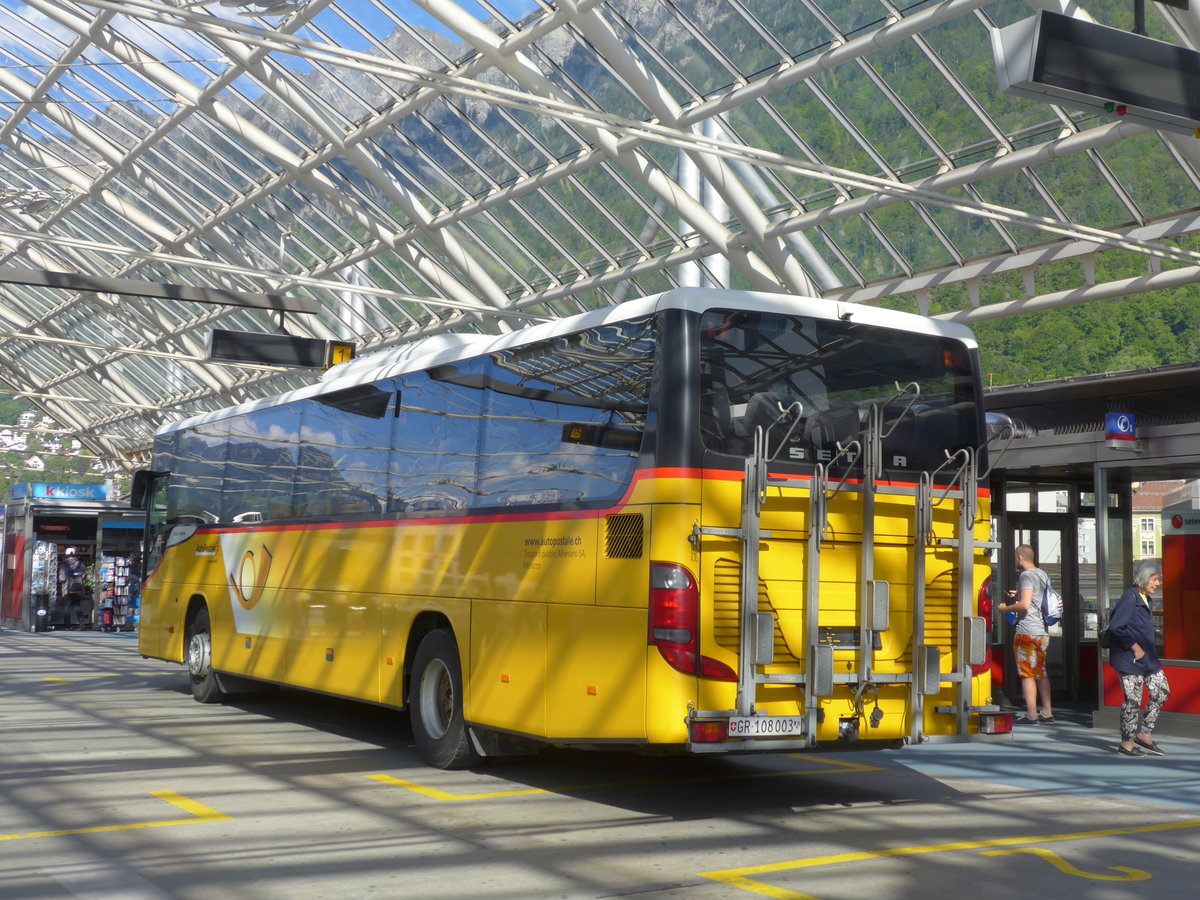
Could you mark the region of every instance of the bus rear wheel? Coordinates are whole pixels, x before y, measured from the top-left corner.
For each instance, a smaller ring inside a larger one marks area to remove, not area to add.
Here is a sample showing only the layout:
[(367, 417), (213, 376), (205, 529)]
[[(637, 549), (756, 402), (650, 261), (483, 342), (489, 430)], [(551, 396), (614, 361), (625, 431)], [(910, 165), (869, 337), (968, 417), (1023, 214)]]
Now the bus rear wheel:
[(221, 701), (225, 697), (212, 666), (212, 648), (210, 619), (207, 608), (202, 607), (193, 614), (187, 627), (185, 648), (186, 660), (193, 696), (198, 703), (213, 703)]
[(443, 628), (427, 633), (418, 646), (411, 671), (408, 699), (413, 736), (419, 753), (427, 764), (442, 769), (459, 769), (471, 767), (480, 761), (480, 755), (473, 749), (465, 724), (463, 710), (461, 660), (453, 634)]

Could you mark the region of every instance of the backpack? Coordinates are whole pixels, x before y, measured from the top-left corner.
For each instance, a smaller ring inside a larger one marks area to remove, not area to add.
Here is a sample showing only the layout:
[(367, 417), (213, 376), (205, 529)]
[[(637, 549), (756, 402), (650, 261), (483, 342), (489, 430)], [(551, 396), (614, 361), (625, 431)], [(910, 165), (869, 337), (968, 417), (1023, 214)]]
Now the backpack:
[(85, 568), (81, 561), (76, 557), (68, 557), (65, 563), (66, 575), (67, 575), (65, 593), (82, 593), (85, 589), (85, 584), (84, 580), (85, 572)]
[(1048, 577), (1043, 595), (1041, 609), (1044, 625), (1048, 628), (1058, 623), (1062, 617), (1064, 606), (1062, 596), (1051, 586)]

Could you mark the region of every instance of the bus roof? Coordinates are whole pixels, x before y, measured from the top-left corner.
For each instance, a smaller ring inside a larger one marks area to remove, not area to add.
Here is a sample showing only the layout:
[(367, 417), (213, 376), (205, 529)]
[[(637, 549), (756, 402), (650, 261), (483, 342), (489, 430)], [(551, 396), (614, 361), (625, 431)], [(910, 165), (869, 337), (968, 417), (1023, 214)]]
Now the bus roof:
[(969, 328), (960, 324), (882, 308), (792, 295), (713, 288), (677, 288), (669, 291), (498, 335), (446, 333), (367, 355), (335, 366), (326, 371), (319, 382), (280, 395), (245, 402), (235, 406), (196, 415), (159, 427), (157, 435), (293, 400), (300, 400), (410, 372), (471, 358), (665, 310), (680, 309), (701, 312), (715, 307), (843, 320), (959, 340), (973, 350), (977, 345)]

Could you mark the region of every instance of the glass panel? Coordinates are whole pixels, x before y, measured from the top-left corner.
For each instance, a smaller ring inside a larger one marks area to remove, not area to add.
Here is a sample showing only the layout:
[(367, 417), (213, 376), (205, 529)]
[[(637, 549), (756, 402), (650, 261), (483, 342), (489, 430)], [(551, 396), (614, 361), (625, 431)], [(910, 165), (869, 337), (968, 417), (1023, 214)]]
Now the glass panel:
[(906, 204), (893, 206), (873, 213), (871, 217), (885, 237), (910, 266), (919, 269), (932, 268), (949, 264), (953, 261), (949, 253), (912, 206)]
[(1081, 517), (1077, 524), (1077, 590), (1079, 598), (1079, 632), (1081, 641), (1094, 641), (1098, 634), (1098, 579), (1096, 525), (1095, 519), (1090, 517)]
[(1176, 164), (1160, 134), (1150, 133), (1095, 151), (1101, 155), (1121, 184), (1148, 217), (1164, 216), (1180, 209), (1200, 202), (1195, 185)]
[[(1036, 529), (1016, 528), (1014, 532), (1014, 546), (1027, 545), (1033, 549), (1035, 563), (1046, 573), (1051, 583), (1064, 597), (1064, 607), (1069, 604), (1078, 610), (1081, 606), (1067, 589), (1069, 585), (1064, 582), (1063, 566), (1065, 530), (1056, 528), (1050, 529)], [(1047, 674), (1053, 683), (1061, 684), (1066, 675), (1066, 651), (1064, 637), (1065, 617), (1047, 629), (1052, 639), (1046, 653)], [(1013, 574), (1010, 583), (1015, 587), (1019, 582), (1015, 559), (1009, 562)], [(1034, 603), (1040, 603), (1042, 598), (1035, 595), (1032, 599)]]
[[(1094, 491), (1084, 491), (1080, 493), (1080, 503), (1082, 508), (1095, 509), (1096, 503), (1096, 495)], [(1107, 508), (1110, 510), (1116, 510), (1120, 508), (1121, 503), (1120, 494), (1114, 491), (1107, 492)]]
[(1132, 214), (1128, 207), (1112, 192), (1107, 182), (1087, 158), (1078, 156), (1067, 159), (1059, 159), (1040, 165), (1036, 172), (1070, 220), (1103, 226), (1123, 224), (1130, 221)]
[(1006, 509), (1011, 512), (1065, 513), (1070, 510), (1070, 488), (1049, 484), (1029, 485), (1013, 483), (1007, 487), (1005, 494)]
[(822, 11), (836, 26), (842, 34), (852, 38), (859, 31), (879, 24), (883, 11), (876, 3), (864, 3), (859, 0), (823, 0), (820, 6)]
[[(1004, 251), (1005, 246), (1000, 233), (992, 222), (979, 216), (965, 216), (943, 207), (928, 205), (925, 210), (952, 242), (956, 249), (966, 258), (973, 258)], [(975, 198), (961, 187), (941, 192), (967, 203), (974, 202)]]
[[(1061, 593), (1064, 587), (1063, 576), (1063, 531), (1056, 529), (1036, 530), (1031, 534), (1026, 532), (1027, 537), (1020, 543), (1029, 543), (1033, 547), (1037, 564), (1049, 577), (1052, 585)], [(1061, 637), (1063, 630), (1063, 620), (1048, 628), (1050, 635)], [(1034, 597), (1034, 602), (1040, 602), (1042, 597)]]
[(1129, 586), (1132, 569), (1130, 562), (1129, 537), (1129, 519), (1109, 516), (1107, 531), (1107, 588), (1108, 596), (1106, 610), (1111, 610), (1125, 589)]

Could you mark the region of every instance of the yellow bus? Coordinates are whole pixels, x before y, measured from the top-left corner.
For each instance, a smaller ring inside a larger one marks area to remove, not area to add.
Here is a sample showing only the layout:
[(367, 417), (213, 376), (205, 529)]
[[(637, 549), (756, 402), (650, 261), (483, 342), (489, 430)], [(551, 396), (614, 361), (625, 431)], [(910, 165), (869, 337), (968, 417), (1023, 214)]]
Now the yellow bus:
[(147, 508), (147, 562), (140, 633), (142, 654), (186, 664), (196, 700), (213, 703), (246, 679), (318, 691), (409, 711), (416, 747), (430, 765), (453, 769), (537, 744), (701, 753), (859, 747), (971, 738), (1004, 729), (986, 674), (976, 678), (987, 634), (973, 601), (988, 570), (988, 499), (978, 486), (984, 439), (977, 346), (966, 328), (893, 311), (796, 297), (724, 290), (681, 289), (499, 336), (446, 335), (334, 366), (317, 385), (164, 426), (156, 436), (152, 469), (137, 476), (134, 500)]

